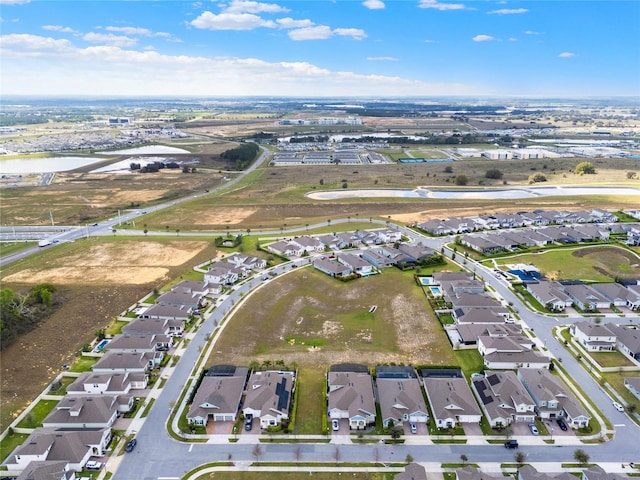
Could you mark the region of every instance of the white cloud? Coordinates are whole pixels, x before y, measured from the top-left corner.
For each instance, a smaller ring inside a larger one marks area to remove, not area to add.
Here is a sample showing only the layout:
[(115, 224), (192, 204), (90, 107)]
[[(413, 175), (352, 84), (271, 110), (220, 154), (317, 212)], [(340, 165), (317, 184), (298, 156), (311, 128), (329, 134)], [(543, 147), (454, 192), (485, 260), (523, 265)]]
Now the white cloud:
[(342, 36), (347, 36), (351, 37), (356, 40), (361, 40), (367, 37), (367, 35), (364, 30), (360, 29), (352, 28), (337, 28), (332, 31), (337, 35)]
[(482, 42), (491, 41), (495, 40), (495, 37), (488, 35), (480, 34), (475, 36), (471, 39), (475, 42)]
[(511, 42), (516, 42), (517, 40), (517, 38), (513, 37), (509, 37), (508, 41), (509, 40)]
[(308, 19), (298, 20), (293, 19), (289, 17), (284, 18), (276, 19), (276, 23), (282, 28), (304, 28), (309, 27), (315, 25), (312, 21)]
[(374, 10), (377, 9), (384, 9), (385, 7), (385, 3), (381, 0), (364, 0), (362, 3), (366, 8)]
[(0, 5), (16, 5), (30, 3), (31, 0), (0, 0)]
[(528, 12), (528, 10), (524, 8), (512, 9), (508, 9), (504, 8), (506, 9), (500, 9), (487, 12), (489, 14), (507, 15), (518, 14), (523, 14)]
[(316, 40), (327, 40), (335, 35), (340, 36), (346, 36), (351, 37), (356, 40), (366, 39), (367, 35), (362, 29), (348, 28), (337, 28), (332, 30), (331, 28), (325, 25), (318, 25), (290, 30), (288, 34), (291, 40), (297, 41)]
[(287, 12), (290, 10), (276, 4), (263, 3), (254, 1), (242, 0), (233, 0), (228, 7), (222, 9), (227, 13), (250, 13), (254, 14), (259, 13), (276, 13)]
[(435, 40), (427, 39), (423, 41), (425, 42), (423, 43), (431, 44), (433, 44), (437, 43)]
[[(292, 96), (332, 96), (367, 95), (372, 96), (407, 95), (470, 95), (479, 93), (468, 85), (425, 82), (396, 76), (365, 75), (349, 71), (335, 71), (305, 62), (268, 62), (253, 58), (217, 58), (180, 55), (164, 55), (152, 50), (137, 51), (111, 46), (76, 47), (68, 41), (30, 35), (5, 35), (0, 38), (0, 53), (3, 59), (3, 74), (0, 78), (0, 89), (5, 94), (36, 94), (42, 92), (42, 78), (47, 78), (47, 92), (53, 95), (89, 95), (99, 93), (106, 95), (126, 94), (133, 96), (179, 96), (183, 95), (212, 96), (281, 95), (283, 91)], [(83, 72), (83, 75), (70, 75), (69, 72)]]
[(558, 55), (559, 58), (570, 58), (575, 56), (575, 53), (571, 52), (563, 52)]
[(311, 40), (318, 40), (327, 39), (332, 37), (333, 33), (330, 27), (323, 25), (317, 25), (319, 26), (314, 26), (291, 30), (290, 30), (288, 34), (291, 39), (296, 41)]
[(399, 59), (395, 57), (385, 56), (382, 56), (378, 57), (367, 57), (367, 60), (370, 61), (398, 61)]
[(189, 23), (193, 26), (200, 29), (219, 30), (252, 30), (260, 27), (273, 28), (276, 26), (275, 22), (264, 19), (256, 15), (247, 13), (226, 13), (214, 14), (210, 11), (206, 11)]
[(64, 33), (73, 33), (76, 31), (71, 28), (58, 25), (44, 25), (42, 28), (45, 30), (50, 31), (54, 31)]
[(420, 0), (419, 5), (420, 8), (424, 8), (435, 9), (442, 11), (453, 10), (458, 10), (465, 9), (465, 4), (449, 3), (442, 3), (435, 0)]
[(168, 39), (172, 38), (171, 34), (166, 32), (154, 32), (146, 28), (138, 27), (127, 27), (109, 26), (105, 26), (104, 29), (111, 32), (123, 33), (123, 34), (131, 36), (156, 37), (159, 37)]
[(106, 34), (91, 32), (86, 34), (82, 37), (85, 41), (93, 43), (98, 43), (118, 47), (126, 47), (135, 45), (137, 43), (137, 39), (124, 36), (120, 36), (111, 34), (112, 33)]
[(544, 33), (535, 31), (528, 30), (523, 32), (527, 35), (541, 35)]

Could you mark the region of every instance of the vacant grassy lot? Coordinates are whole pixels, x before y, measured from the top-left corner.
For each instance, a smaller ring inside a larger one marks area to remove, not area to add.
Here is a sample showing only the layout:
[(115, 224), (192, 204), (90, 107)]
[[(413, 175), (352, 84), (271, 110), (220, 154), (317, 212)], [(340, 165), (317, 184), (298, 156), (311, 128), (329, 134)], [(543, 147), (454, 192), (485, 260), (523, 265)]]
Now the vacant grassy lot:
[[(325, 373), (330, 365), (345, 362), (363, 363), (371, 366), (388, 363), (409, 364), (456, 365), (457, 361), (445, 335), (430, 309), (420, 288), (415, 283), (412, 272), (401, 272), (395, 269), (385, 269), (382, 274), (345, 283), (307, 267), (279, 277), (251, 295), (230, 320), (207, 364), (226, 363), (247, 365), (253, 361), (284, 360), (287, 365), (299, 367), (299, 394), (295, 430), (296, 434), (320, 433), (326, 407), (323, 395)], [(367, 313), (372, 305), (378, 305), (374, 314)]]
[(617, 278), (636, 278), (640, 273), (640, 258), (624, 248), (613, 246), (585, 246), (549, 250), (539, 253), (518, 255), (497, 260), (500, 265), (519, 263), (531, 264), (537, 267), (547, 277), (553, 279), (576, 279), (595, 282), (610, 282)]

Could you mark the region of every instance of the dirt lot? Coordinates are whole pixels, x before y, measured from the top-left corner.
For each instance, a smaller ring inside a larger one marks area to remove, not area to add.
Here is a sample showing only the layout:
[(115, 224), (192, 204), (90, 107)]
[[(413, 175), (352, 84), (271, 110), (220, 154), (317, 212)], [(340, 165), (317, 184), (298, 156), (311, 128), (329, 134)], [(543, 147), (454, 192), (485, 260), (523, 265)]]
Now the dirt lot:
[(0, 390), (0, 428), (4, 429), (13, 417), (55, 377), (63, 363), (70, 363), (83, 345), (93, 339), (97, 330), (105, 327), (119, 314), (155, 288), (191, 269), (194, 265), (216, 256), (210, 242), (190, 240), (123, 240), (106, 238), (89, 245), (77, 242), (64, 248), (57, 248), (29, 260), (29, 266), (23, 270), (17, 267), (3, 279), (3, 287), (23, 292), (36, 283), (47, 281), (55, 284), (63, 300), (60, 307), (35, 330), (27, 334), (0, 352), (1, 377)]

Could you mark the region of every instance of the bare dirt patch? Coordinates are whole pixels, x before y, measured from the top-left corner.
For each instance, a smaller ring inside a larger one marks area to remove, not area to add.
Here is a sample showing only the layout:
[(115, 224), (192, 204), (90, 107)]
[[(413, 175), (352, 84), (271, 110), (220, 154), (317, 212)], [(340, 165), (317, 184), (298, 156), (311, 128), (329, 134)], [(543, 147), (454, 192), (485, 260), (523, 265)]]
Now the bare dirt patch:
[(86, 252), (61, 257), (52, 264), (45, 262), (40, 266), (27, 269), (7, 276), (4, 281), (30, 284), (48, 282), (56, 284), (84, 284), (88, 283), (141, 285), (168, 278), (169, 268), (186, 263), (207, 247), (207, 241), (176, 241), (168, 244), (150, 241), (141, 242), (120, 242), (106, 243), (89, 247)]
[(242, 223), (245, 219), (257, 212), (257, 208), (222, 208), (199, 212), (197, 218), (193, 221), (197, 225), (236, 225)]

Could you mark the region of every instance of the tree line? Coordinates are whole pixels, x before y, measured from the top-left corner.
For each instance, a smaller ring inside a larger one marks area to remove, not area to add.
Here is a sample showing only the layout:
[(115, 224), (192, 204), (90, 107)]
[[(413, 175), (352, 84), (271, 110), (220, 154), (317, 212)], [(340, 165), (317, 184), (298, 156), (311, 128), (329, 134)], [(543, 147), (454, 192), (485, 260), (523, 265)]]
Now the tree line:
[(38, 324), (42, 320), (52, 312), (54, 308), (59, 302), (55, 286), (48, 283), (33, 286), (27, 294), (16, 292), (9, 288), (0, 290), (0, 345), (3, 349), (21, 335), (33, 330)]

